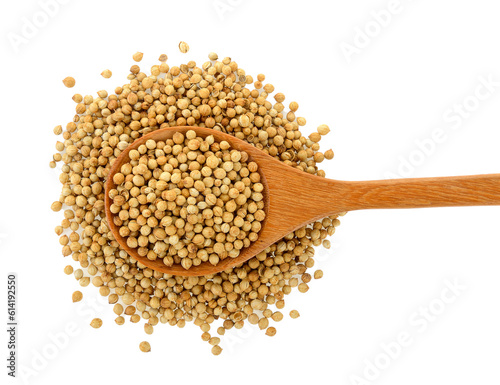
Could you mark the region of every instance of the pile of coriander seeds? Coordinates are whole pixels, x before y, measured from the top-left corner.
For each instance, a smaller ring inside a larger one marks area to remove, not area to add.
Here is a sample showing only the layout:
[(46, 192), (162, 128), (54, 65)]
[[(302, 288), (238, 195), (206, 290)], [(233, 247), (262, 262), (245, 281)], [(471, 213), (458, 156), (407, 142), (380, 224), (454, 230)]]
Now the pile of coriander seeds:
[(180, 264), (186, 270), (205, 261), (216, 266), (221, 259), (238, 257), (241, 250), (257, 240), (265, 216), (263, 194), (264, 187), (260, 180), (257, 163), (249, 161), (247, 152), (231, 149), (228, 141), (216, 142), (212, 134), (205, 138), (197, 137), (195, 130), (188, 130), (185, 135), (179, 132), (174, 133), (172, 138), (164, 141), (147, 140), (137, 148), (128, 152), (129, 161), (122, 164), (119, 170), (112, 177), (116, 186), (107, 193), (112, 201), (110, 212), (114, 214), (113, 221), (119, 228), (119, 235), (125, 239), (128, 247), (136, 251), (139, 256), (154, 260), (161, 259), (166, 266)]
[[(203, 340), (212, 344), (212, 354), (221, 354), (220, 336), (233, 327), (239, 329), (247, 322), (260, 328), (270, 337), (276, 334), (274, 324), (282, 320), (286, 297), (295, 288), (302, 293), (307, 292), (312, 278), (322, 278), (323, 272), (317, 269), (312, 276), (307, 270), (314, 267), (314, 247), (321, 246), (328, 248), (331, 243), (326, 238), (334, 233), (340, 222), (336, 216), (328, 217), (297, 230), (240, 266), (214, 275), (198, 277), (173, 276), (157, 272), (140, 264), (120, 248), (110, 231), (104, 211), (104, 184), (113, 162), (128, 145), (138, 138), (160, 128), (179, 126), (196, 126), (221, 131), (246, 141), (286, 164), (308, 173), (324, 177), (325, 173), (317, 167), (323, 160), (334, 158), (331, 150), (320, 152), (320, 139), (329, 132), (328, 126), (322, 125), (306, 138), (299, 129), (306, 124), (305, 118), (296, 116), (298, 103), (290, 102), (286, 111), (283, 93), (274, 93), (274, 85), (265, 83), (265, 76), (261, 74), (254, 79), (228, 57), (219, 60), (217, 54), (209, 53), (209, 59), (199, 67), (194, 61), (176, 66), (168, 64), (168, 56), (162, 53), (157, 64), (146, 70), (135, 64), (131, 66), (127, 84), (115, 88), (114, 93), (99, 90), (96, 96), (75, 94), (73, 98), (76, 104), (73, 121), (54, 128), (54, 133), (61, 137), (50, 165), (53, 169), (62, 161), (60, 180), (62, 187), (61, 196), (51, 205), (54, 211), (63, 211), (64, 217), (55, 231), (60, 238), (63, 256), (71, 258), (81, 266), (75, 270), (69, 264), (64, 270), (66, 274), (73, 274), (81, 286), (93, 285), (107, 298), (117, 316), (116, 323), (121, 326), (127, 319), (134, 323), (143, 322), (146, 334), (153, 334), (153, 327), (160, 323), (183, 327), (189, 321), (201, 328)], [(149, 352), (151, 347), (148, 341), (140, 343), (140, 351)], [(69, 88), (79, 83), (72, 78), (66, 78), (64, 84)], [(137, 64), (144, 58), (141, 52), (132, 56)], [(189, 46), (182, 42), (178, 48), (184, 53), (188, 52)], [(112, 79), (110, 70), (104, 70), (103, 77)], [(300, 314), (293, 309), (289, 315), (296, 319)], [(101, 322), (93, 322), (93, 327), (101, 327)]]

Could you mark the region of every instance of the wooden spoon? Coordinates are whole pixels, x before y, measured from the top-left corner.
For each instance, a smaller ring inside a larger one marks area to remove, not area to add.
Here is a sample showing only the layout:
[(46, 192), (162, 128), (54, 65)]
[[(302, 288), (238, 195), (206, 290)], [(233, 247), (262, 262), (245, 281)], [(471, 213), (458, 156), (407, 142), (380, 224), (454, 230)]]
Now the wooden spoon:
[[(248, 143), (225, 133), (211, 129), (196, 127), (173, 127), (157, 130), (138, 139), (126, 148), (114, 162), (105, 184), (105, 208), (107, 220), (112, 233), (122, 248), (132, 257), (145, 266), (164, 273), (185, 276), (197, 276), (213, 274), (240, 265), (296, 229), (322, 218), (343, 212), (364, 209), (400, 209), (457, 206), (475, 206), (500, 205), (500, 174), (436, 178), (404, 179), (357, 182), (332, 180), (315, 176), (288, 166), (266, 154)], [(107, 193), (116, 187), (113, 181), (113, 175), (121, 169), (122, 164), (129, 162), (129, 151), (137, 148), (149, 139), (161, 141), (171, 138), (175, 132), (185, 133), (189, 130), (195, 130), (199, 137), (214, 136), (216, 142), (226, 141), (235, 149), (247, 152), (251, 160), (258, 164), (264, 189), (265, 217), (258, 239), (247, 248), (243, 249), (238, 257), (224, 259), (215, 266), (207, 261), (186, 271), (180, 264), (167, 267), (161, 259), (152, 260), (139, 256), (136, 250), (127, 246), (126, 239), (120, 235), (110, 210), (111, 200)]]

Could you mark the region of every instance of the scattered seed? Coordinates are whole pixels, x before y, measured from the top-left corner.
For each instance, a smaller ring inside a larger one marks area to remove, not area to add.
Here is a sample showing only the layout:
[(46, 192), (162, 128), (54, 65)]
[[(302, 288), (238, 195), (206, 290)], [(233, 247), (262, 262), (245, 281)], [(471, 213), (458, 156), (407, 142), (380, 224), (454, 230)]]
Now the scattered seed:
[(154, 330), (152, 325), (148, 323), (147, 322), (144, 326), (144, 330), (146, 334), (150, 335), (154, 333), (153, 332)]
[(150, 342), (144, 341), (140, 343), (139, 347), (142, 352), (149, 352), (151, 351), (151, 347), (149, 343)]
[(262, 330), (266, 329), (267, 328), (269, 324), (269, 320), (266, 318), (261, 318), (258, 323), (259, 328)]
[(71, 88), (75, 86), (75, 79), (72, 77), (67, 77), (63, 79), (63, 83), (66, 87)]
[(77, 302), (81, 301), (83, 297), (83, 296), (82, 292), (78, 291), (75, 291), (72, 295), (72, 300), (74, 303)]
[(283, 318), (283, 314), (280, 312), (278, 311), (274, 313), (273, 314), (271, 317), (273, 320), (273, 321), (278, 322), (282, 320)]
[(212, 354), (216, 356), (221, 354), (222, 350), (223, 350), (220, 346), (216, 345), (214, 346), (213, 346), (211, 350)]
[(95, 318), (91, 321), (90, 326), (96, 329), (97, 329), (101, 327), (103, 323), (101, 319), (99, 318)]
[(298, 318), (300, 315), (298, 311), (297, 310), (294, 310), (290, 311), (290, 317), (294, 319)]
[(309, 289), (308, 285), (305, 283), (300, 283), (298, 286), (298, 288), (299, 292), (304, 293), (306, 293)]
[(133, 60), (137, 62), (140, 62), (141, 61), (143, 57), (143, 53), (139, 52), (136, 52), (133, 56)]
[(317, 130), (319, 134), (323, 136), (328, 134), (330, 132), (330, 128), (325, 124), (321, 124), (323, 125), (318, 126)]
[(113, 72), (108, 69), (104, 70), (101, 74), (104, 78), (109, 79), (107, 78), (111, 78), (112, 74), (112, 73)]
[(83, 271), (82, 269), (78, 269), (74, 271), (74, 275), (75, 279), (79, 280), (80, 279), (83, 277)]
[(62, 203), (58, 201), (56, 201), (51, 205), (51, 209), (55, 212), (60, 211), (62, 207)]
[(321, 279), (323, 276), (323, 271), (321, 270), (316, 270), (314, 273), (314, 278), (317, 279)]
[(124, 310), (122, 305), (118, 303), (114, 305), (113, 310), (115, 314), (120, 315), (122, 314)]
[(61, 135), (63, 131), (63, 130), (61, 125), (57, 125), (59, 126), (54, 127), (53, 131), (55, 135)]
[(201, 337), (203, 341), (209, 341), (211, 337), (210, 333), (206, 332), (202, 333)]
[(187, 53), (189, 50), (189, 46), (186, 42), (182, 41), (179, 44), (179, 49), (181, 53)]

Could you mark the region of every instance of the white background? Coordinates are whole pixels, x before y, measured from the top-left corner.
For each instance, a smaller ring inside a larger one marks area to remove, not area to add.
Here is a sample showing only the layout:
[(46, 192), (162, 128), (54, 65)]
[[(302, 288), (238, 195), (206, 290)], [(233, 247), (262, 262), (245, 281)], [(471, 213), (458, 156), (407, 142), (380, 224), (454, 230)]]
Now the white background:
[[(475, 106), (474, 93), (482, 78), (500, 81), (500, 4), (490, 0), (401, 0), (390, 20), (380, 27), (373, 13), (389, 9), (389, 1), (267, 1), (259, 0), (127, 1), (66, 0), (37, 31), (16, 49), (8, 38), (22, 33), (23, 25), (44, 8), (35, 0), (4, 2), (0, 14), (2, 33), (2, 68), (0, 164), (0, 284), (5, 288), (7, 271), (18, 272), (19, 365), (30, 369), (26, 380), (8, 381), (16, 384), (97, 383), (194, 383), (379, 384), (499, 383), (500, 293), (499, 207), (357, 212), (347, 214), (332, 240), (332, 251), (319, 253), (317, 266), (325, 271), (324, 279), (311, 282), (308, 294), (294, 293), (286, 298), (286, 316), (273, 339), (250, 327), (245, 333), (228, 333), (222, 343), (223, 355), (212, 357), (209, 345), (201, 341), (199, 328), (189, 324), (183, 330), (159, 324), (152, 336), (145, 335), (141, 324), (115, 325), (111, 306), (94, 303), (99, 296), (93, 285), (83, 289), (61, 270), (70, 261), (62, 257), (54, 228), (60, 221), (62, 213), (52, 213), (49, 206), (61, 193), (57, 172), (47, 167), (56, 148), (52, 127), (68, 122), (74, 114), (73, 93), (90, 94), (124, 84), (133, 52), (142, 51), (145, 65), (155, 64), (160, 53), (168, 53), (170, 65), (193, 59), (202, 64), (210, 51), (232, 58), (250, 74), (264, 73), (276, 89), (300, 104), (299, 115), (308, 118), (307, 134), (324, 122), (333, 129), (321, 148), (335, 150), (335, 159), (325, 166), (329, 178), (357, 180), (386, 178), (388, 172), (397, 173), (403, 158), (414, 163), (413, 177), (492, 173), (500, 171), (500, 88), (497, 83), (489, 97)], [(399, 332), (409, 332), (413, 342), (387, 363), (383, 361), (383, 345), (397, 340)], [(446, 139), (421, 159), (415, 141), (428, 140), (436, 127), (446, 131)], [(443, 119), (452, 107), (466, 100), (473, 111), (455, 127)], [(424, 332), (415, 325), (420, 307), (431, 305), (442, 311)], [(466, 287), (441, 309), (441, 290), (456, 280)], [(365, 368), (378, 359), (387, 367), (366, 378)], [(341, 47), (355, 42), (366, 45), (347, 58)], [(71, 292), (82, 289), (85, 300), (77, 305), (71, 304)], [(87, 325), (95, 315), (104, 319), (104, 326), (96, 331)], [(151, 354), (140, 353), (138, 343), (146, 339), (152, 343)], [(72, 75), (78, 84), (72, 89), (64, 88), (61, 79)], [(187, 55), (180, 54), (176, 46), (183, 39), (192, 47)], [(6, 332), (1, 332), (1, 357), (6, 356)], [(67, 327), (75, 327), (77, 336), (61, 338)], [(295, 321), (287, 317), (291, 309), (298, 309), (302, 316)], [(59, 335), (63, 344), (53, 351), (52, 335)], [(103, 79), (99, 73), (108, 68), (113, 71), (112, 79)], [(363, 40), (357, 31), (368, 28), (372, 36)], [(2, 363), (0, 384), (8, 377)], [(6, 309), (4, 288), (0, 308)], [(352, 381), (354, 375), (367, 382)]]

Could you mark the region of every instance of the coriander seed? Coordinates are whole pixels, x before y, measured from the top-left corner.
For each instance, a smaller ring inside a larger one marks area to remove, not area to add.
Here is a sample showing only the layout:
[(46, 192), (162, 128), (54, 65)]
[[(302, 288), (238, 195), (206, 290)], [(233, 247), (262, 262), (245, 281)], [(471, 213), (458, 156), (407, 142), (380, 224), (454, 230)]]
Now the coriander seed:
[(71, 88), (75, 86), (75, 79), (72, 77), (67, 77), (63, 79), (63, 83), (67, 88)]
[(149, 343), (150, 342), (144, 341), (140, 343), (139, 347), (142, 352), (149, 352), (151, 351), (151, 347)]
[(137, 62), (140, 62), (141, 61), (143, 57), (143, 53), (139, 52), (136, 52), (133, 56), (133, 60)]
[(95, 318), (91, 321), (90, 326), (96, 329), (97, 329), (101, 327), (103, 323), (101, 319), (99, 318)]
[(317, 130), (319, 134), (323, 136), (328, 134), (330, 132), (330, 128), (325, 124), (321, 124), (323, 125), (318, 126)]
[(181, 53), (187, 53), (189, 50), (189, 46), (186, 42), (182, 41), (179, 44), (179, 49)]
[(328, 150), (324, 153), (324, 157), (329, 160), (333, 159), (334, 155), (334, 152), (330, 149), (331, 150)]
[(321, 279), (323, 276), (323, 271), (321, 270), (316, 270), (314, 273), (314, 279)]
[(296, 310), (292, 310), (291, 312), (290, 310), (290, 314), (289, 312), (291, 318), (294, 319), (298, 318), (300, 315), (298, 311)]
[(82, 292), (78, 291), (75, 291), (72, 296), (72, 299), (73, 303), (78, 302), (82, 300), (83, 296)]
[(101, 76), (107, 79), (111, 78), (112, 74), (112, 70), (111, 72), (109, 69), (104, 70), (101, 74)]
[(223, 350), (219, 345), (215, 345), (211, 350), (212, 354), (216, 356), (221, 354), (222, 350)]

